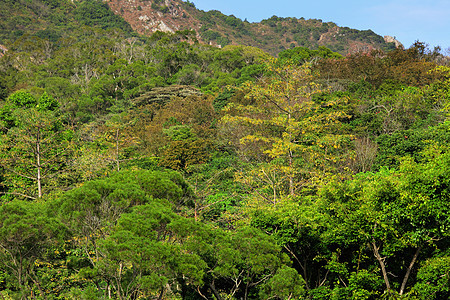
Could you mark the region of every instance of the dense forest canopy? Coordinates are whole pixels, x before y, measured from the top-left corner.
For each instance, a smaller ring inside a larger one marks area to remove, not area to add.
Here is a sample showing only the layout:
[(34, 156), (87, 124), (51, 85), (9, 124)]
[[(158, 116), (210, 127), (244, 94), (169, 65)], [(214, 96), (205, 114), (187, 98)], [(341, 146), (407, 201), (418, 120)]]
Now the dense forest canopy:
[(251, 46), (230, 45), (220, 48), (199, 43), (193, 30), (142, 36), (135, 33), (102, 2), (89, 0), (76, 3), (60, 0), (20, 1), (2, 1), (1, 15), (19, 11), (46, 14), (44, 29), (15, 12), (13, 21), (1, 22), (0, 38), (8, 48), (0, 60), (0, 294), (3, 299), (445, 299), (450, 298), (450, 147), (450, 69), (447, 57), (418, 41), (409, 49), (363, 51), (345, 57), (323, 46), (315, 49), (296, 47), (283, 51), (276, 57)]

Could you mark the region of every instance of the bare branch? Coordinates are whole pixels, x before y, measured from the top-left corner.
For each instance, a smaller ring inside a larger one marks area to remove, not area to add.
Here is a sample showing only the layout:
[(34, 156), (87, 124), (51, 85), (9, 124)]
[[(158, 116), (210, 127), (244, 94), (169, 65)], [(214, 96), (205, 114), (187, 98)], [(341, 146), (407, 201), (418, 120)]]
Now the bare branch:
[(20, 193), (12, 192), (0, 192), (0, 194), (9, 195), (15, 195), (24, 197), (30, 199), (35, 200), (38, 198), (34, 197)]

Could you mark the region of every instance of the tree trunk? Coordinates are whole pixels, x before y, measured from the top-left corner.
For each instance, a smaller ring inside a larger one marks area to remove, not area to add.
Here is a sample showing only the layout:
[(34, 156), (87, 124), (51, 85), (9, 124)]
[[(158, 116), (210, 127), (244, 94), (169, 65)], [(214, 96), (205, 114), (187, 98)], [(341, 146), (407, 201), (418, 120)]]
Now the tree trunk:
[[(289, 193), (292, 197), (294, 195), (294, 191), (293, 172), (293, 155), (291, 147), (289, 146), (288, 154), (289, 164)], [(289, 143), (293, 142), (292, 141), (292, 133), (290, 129), (289, 130)], [(289, 111), (288, 118), (288, 128), (289, 128), (291, 120), (291, 114)]]
[(374, 255), (379, 263), (382, 270), (383, 278), (385, 282), (387, 290), (390, 291), (391, 289), (389, 280), (387, 274), (386, 268), (384, 263), (384, 259), (380, 256), (379, 251), (379, 247), (376, 246), (375, 242), (374, 240), (371, 244), (373, 251)]
[(292, 175), (293, 169), (293, 165), (292, 152), (290, 148), (289, 150), (289, 168), (290, 172), (289, 177), (289, 192), (291, 196), (294, 195), (294, 188), (293, 173)]
[(245, 289), (244, 296), (244, 300), (247, 300), (248, 298), (248, 289), (249, 285), (247, 282)]
[(38, 130), (38, 132), (36, 142), (36, 154), (37, 172), (37, 176), (38, 194), (38, 198), (41, 198), (42, 196), (42, 189), (41, 166), (41, 159), (40, 154), (41, 156), (40, 149), (40, 134)]
[(403, 295), (410, 273), (418, 257), (421, 247), (418, 247), (407, 270), (401, 286), (399, 294), (402, 295)]
[(304, 279), (307, 290), (308, 291), (310, 291), (310, 287), (308, 281), (307, 273), (306, 270), (306, 266), (303, 264), (301, 262), (297, 256), (289, 247), (285, 245), (284, 247), (293, 257), (297, 262), (301, 268), (303, 272), (303, 279)]
[(40, 293), (42, 298), (45, 300), (47, 300), (47, 298), (39, 283), (36, 279), (33, 278), (31, 274), (28, 274), (28, 277), (31, 279), (38, 289)]
[(162, 300), (164, 296), (164, 291), (165, 291), (164, 287), (160, 289), (162, 290), (161, 291), (159, 295), (158, 300)]
[(116, 132), (116, 161), (117, 171), (120, 171), (120, 167), (119, 154), (119, 129), (117, 129)]
[(216, 289), (214, 284), (214, 280), (211, 284), (210, 282), (210, 285), (209, 285), (213, 293), (217, 300), (222, 300), (222, 299), (220, 295)]

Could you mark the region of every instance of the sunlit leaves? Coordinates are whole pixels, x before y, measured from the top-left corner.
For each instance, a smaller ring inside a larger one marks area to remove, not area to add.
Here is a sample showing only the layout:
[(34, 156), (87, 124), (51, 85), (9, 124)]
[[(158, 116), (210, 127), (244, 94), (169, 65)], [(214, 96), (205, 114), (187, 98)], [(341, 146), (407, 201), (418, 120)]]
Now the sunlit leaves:
[[(334, 164), (339, 160), (338, 156), (333, 157), (331, 153), (339, 151), (328, 151), (341, 148), (341, 144), (351, 139), (350, 135), (342, 134), (341, 122), (349, 117), (342, 107), (348, 100), (344, 97), (329, 98), (324, 101), (317, 101), (316, 96), (322, 94), (321, 86), (314, 81), (314, 76), (309, 65), (293, 66), (287, 63), (283, 64), (272, 63), (267, 66), (268, 77), (256, 82), (248, 82), (241, 87), (245, 94), (246, 103), (230, 103), (225, 109), (226, 114), (221, 121), (228, 126), (242, 126), (247, 128), (248, 132), (242, 135), (239, 140), (241, 144), (248, 145), (253, 144), (256, 150), (267, 156), (268, 159), (284, 162), (287, 169), (285, 180), (289, 182), (289, 194), (293, 194), (298, 180), (293, 178), (299, 174), (294, 166), (299, 159), (304, 159), (318, 162), (320, 158), (329, 160)], [(319, 178), (325, 175), (317, 173)], [(319, 157), (311, 158), (318, 153)], [(320, 151), (321, 147), (326, 151)]]

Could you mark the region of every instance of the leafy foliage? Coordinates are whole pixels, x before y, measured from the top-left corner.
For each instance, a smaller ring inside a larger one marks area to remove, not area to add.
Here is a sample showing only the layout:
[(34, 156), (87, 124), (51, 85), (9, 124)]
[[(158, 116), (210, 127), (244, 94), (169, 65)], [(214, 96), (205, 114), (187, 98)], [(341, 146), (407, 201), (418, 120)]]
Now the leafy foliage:
[[(356, 52), (343, 58), (335, 52), (347, 49), (345, 34), (363, 43), (382, 43), (372, 31), (354, 31), (317, 20), (273, 17), (256, 25), (216, 11), (198, 12), (190, 1), (182, 4), (190, 13), (202, 15), (202, 38), (225, 47), (220, 48), (199, 43), (193, 30), (138, 36), (101, 1), (10, 0), (1, 2), (0, 40), (8, 49), (0, 59), (0, 258), (0, 298), (85, 299), (386, 299), (391, 298), (448, 299), (449, 199), (448, 110), (450, 106), (450, 73), (443, 55), (419, 42), (405, 50)], [(237, 40), (255, 41), (258, 30), (264, 30), (271, 43), (266, 49), (279, 54), (278, 59), (255, 47), (230, 44)], [(161, 0), (146, 3), (164, 11), (172, 9)], [(324, 40), (332, 41), (331, 49), (321, 47)]]

